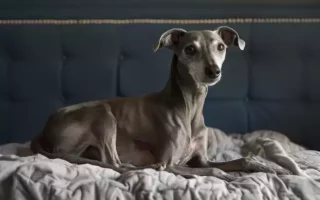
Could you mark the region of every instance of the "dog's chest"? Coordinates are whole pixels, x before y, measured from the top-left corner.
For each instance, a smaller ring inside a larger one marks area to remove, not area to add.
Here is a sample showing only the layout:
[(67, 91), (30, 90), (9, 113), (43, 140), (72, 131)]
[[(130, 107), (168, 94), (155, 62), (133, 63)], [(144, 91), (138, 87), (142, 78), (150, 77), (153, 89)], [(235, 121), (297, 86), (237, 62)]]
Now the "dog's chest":
[(175, 164), (178, 165), (183, 165), (187, 163), (191, 158), (194, 152), (195, 148), (195, 143), (191, 141), (190, 142), (186, 144), (184, 149), (181, 152), (180, 157), (175, 160)]
[(203, 141), (204, 137), (206, 137), (205, 132), (201, 131), (197, 136), (198, 137), (190, 137), (190, 139), (186, 140), (185, 141), (184, 145), (181, 145), (181, 147), (179, 150), (179, 152), (175, 152), (177, 153), (172, 155), (179, 155), (174, 160), (174, 164), (179, 165), (183, 165), (187, 164), (194, 155), (196, 155), (196, 152), (202, 149), (204, 144)]
[(201, 141), (201, 138), (205, 135), (206, 127), (203, 125), (199, 125), (201, 126), (194, 127), (190, 126), (188, 132), (184, 134), (180, 135), (178, 152), (176, 152), (176, 155), (178, 155), (175, 161), (175, 164), (179, 165), (183, 165), (187, 163), (192, 157), (199, 146), (199, 141)]

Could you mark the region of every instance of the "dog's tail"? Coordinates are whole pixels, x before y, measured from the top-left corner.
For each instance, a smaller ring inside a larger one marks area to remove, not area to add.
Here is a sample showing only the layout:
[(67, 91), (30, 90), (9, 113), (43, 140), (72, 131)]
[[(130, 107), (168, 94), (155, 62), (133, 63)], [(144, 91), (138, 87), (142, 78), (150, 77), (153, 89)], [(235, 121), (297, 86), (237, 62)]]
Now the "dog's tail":
[(123, 173), (130, 170), (130, 169), (118, 167), (110, 164), (105, 163), (95, 160), (85, 158), (76, 156), (71, 154), (59, 153), (51, 153), (46, 151), (41, 145), (39, 139), (40, 141), (40, 136), (39, 136), (32, 140), (30, 145), (31, 151), (35, 154), (40, 154), (50, 159), (61, 159), (74, 164), (80, 164), (78, 165), (85, 164), (89, 164), (98, 166), (104, 168), (109, 168), (119, 173)]

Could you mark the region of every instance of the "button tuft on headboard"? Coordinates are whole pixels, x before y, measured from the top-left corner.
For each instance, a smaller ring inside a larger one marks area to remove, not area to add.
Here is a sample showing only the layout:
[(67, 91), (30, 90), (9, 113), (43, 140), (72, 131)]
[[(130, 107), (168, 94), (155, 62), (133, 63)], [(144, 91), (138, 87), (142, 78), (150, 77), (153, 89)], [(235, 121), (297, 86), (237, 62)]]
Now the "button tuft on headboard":
[(71, 55), (66, 51), (64, 49), (62, 52), (62, 60), (64, 61), (70, 58)]
[(67, 60), (69, 58), (65, 55), (63, 55), (62, 58), (63, 61)]
[(125, 59), (126, 57), (123, 53), (119, 55), (118, 58), (120, 61), (126, 60)]

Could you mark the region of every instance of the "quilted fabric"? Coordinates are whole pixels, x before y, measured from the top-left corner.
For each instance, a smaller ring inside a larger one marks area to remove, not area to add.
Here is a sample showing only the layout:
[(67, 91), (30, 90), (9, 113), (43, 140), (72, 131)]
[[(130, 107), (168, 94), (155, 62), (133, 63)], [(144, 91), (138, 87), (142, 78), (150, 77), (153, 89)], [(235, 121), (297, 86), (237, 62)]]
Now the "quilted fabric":
[[(152, 45), (164, 31), (175, 26), (189, 30), (200, 29), (213, 29), (219, 25), (206, 24), (196, 25), (161, 25), (142, 24), (122, 25), (86, 25), (0, 25), (0, 143), (23, 142), (32, 139), (43, 127), (49, 114), (59, 107), (85, 101), (124, 96), (134, 96), (162, 89), (168, 78), (171, 56), (170, 50), (162, 50), (153, 54)], [(238, 132), (242, 133), (260, 129), (271, 129), (287, 134), (293, 141), (314, 149), (320, 149), (319, 121), (320, 113), (320, 75), (320, 45), (320, 24), (230, 24), (248, 44), (243, 52), (235, 48), (229, 50), (223, 69), (223, 78), (219, 84), (210, 88), (204, 111), (207, 125), (219, 128), (226, 132)]]

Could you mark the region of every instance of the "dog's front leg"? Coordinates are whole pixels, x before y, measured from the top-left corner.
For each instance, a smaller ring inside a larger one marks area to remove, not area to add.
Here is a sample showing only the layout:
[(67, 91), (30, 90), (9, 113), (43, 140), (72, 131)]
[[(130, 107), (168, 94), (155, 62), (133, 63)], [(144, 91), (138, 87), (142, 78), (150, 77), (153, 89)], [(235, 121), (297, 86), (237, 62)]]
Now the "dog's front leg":
[[(209, 160), (207, 153), (207, 145), (208, 143), (206, 134), (204, 134), (203, 137), (199, 138), (195, 141), (196, 143), (196, 148), (193, 156), (187, 164), (191, 167), (202, 167), (209, 168), (207, 167), (217, 168), (224, 171), (225, 172), (235, 172), (235, 171), (239, 172), (243, 171), (244, 172), (262, 172), (269, 173), (286, 174), (290, 174), (290, 172), (286, 170), (283, 169), (273, 168), (271, 166), (267, 166), (253, 158), (250, 158), (246, 157), (233, 160), (224, 162), (213, 162)], [(215, 141), (211, 141), (209, 142), (213, 142)]]
[(166, 171), (170, 172), (176, 175), (179, 175), (185, 178), (194, 178), (194, 176), (213, 176), (221, 179), (227, 181), (232, 181), (236, 179), (237, 178), (233, 176), (229, 174), (228, 174), (222, 170), (217, 168), (192, 168), (184, 166), (172, 166), (166, 168)]

